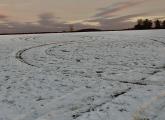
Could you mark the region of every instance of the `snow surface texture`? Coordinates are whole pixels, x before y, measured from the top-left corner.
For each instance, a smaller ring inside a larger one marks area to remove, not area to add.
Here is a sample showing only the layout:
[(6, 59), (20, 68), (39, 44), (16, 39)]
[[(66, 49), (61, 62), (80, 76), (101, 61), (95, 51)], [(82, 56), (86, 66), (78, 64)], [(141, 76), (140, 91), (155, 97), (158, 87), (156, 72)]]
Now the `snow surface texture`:
[(165, 120), (165, 38), (165, 30), (151, 30), (149, 31), (135, 31), (113, 32), (78, 33), (31, 35), (20, 35), (0, 36), (0, 120)]

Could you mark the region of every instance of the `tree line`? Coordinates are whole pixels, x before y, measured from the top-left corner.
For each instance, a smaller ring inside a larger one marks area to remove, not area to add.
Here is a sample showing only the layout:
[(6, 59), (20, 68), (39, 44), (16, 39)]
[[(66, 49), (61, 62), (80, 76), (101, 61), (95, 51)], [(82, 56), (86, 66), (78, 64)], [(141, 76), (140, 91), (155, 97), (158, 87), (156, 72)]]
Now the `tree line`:
[(143, 20), (144, 19), (139, 19), (138, 18), (137, 23), (134, 27), (134, 29), (165, 29), (165, 20), (161, 21), (162, 20), (155, 20), (155, 21), (147, 19)]

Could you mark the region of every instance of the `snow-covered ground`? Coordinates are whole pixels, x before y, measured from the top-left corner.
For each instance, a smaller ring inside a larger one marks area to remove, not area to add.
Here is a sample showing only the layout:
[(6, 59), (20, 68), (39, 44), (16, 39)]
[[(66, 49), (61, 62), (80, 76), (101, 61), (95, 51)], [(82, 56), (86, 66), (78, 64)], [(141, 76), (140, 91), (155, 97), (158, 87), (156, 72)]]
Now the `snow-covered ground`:
[(79, 33), (51, 34), (18, 35), (0, 36), (0, 120), (165, 120), (165, 38), (165, 30), (151, 30), (149, 31), (134, 31), (112, 32)]

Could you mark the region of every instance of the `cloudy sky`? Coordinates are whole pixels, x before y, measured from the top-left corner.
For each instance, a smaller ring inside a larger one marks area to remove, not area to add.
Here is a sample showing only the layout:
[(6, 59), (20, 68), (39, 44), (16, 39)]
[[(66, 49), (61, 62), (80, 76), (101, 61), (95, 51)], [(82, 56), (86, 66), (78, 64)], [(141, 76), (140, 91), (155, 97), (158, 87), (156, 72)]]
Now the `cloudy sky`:
[(0, 33), (9, 32), (34, 32), (59, 31), (68, 30), (70, 24), (74, 24), (73, 25), (75, 29), (87, 28), (92, 27), (92, 28), (111, 29), (120, 29), (132, 27), (135, 23), (138, 18), (149, 18), (154, 19), (161, 18), (163, 19), (165, 15), (165, 0), (0, 0)]

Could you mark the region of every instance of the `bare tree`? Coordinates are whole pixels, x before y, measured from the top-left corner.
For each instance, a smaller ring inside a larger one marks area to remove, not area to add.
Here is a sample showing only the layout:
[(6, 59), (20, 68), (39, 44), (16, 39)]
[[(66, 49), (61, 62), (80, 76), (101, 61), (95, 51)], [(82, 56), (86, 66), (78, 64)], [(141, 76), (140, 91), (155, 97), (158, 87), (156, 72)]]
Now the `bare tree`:
[(136, 29), (143, 29), (143, 20), (142, 19), (138, 19), (137, 22), (137, 24), (133, 27)]
[(164, 28), (165, 30), (165, 19), (162, 23), (162, 28)]
[(143, 25), (144, 29), (151, 29), (152, 27), (152, 23), (153, 25), (152, 20), (146, 19), (143, 21)]
[(152, 21), (153, 20), (146, 19), (144, 20), (140, 19), (138, 20), (137, 21), (137, 25), (134, 26), (135, 29), (151, 29), (153, 24)]
[(154, 20), (155, 27), (156, 29), (160, 29), (161, 27), (161, 21), (160, 20), (156, 20), (155, 22)]

